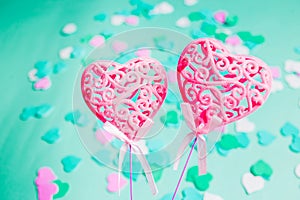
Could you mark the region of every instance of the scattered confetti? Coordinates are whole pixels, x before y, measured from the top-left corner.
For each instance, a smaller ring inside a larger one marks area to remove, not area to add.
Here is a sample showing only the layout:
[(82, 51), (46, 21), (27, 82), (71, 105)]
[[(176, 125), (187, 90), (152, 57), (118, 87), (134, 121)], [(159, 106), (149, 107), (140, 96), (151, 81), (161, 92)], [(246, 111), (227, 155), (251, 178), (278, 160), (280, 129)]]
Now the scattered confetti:
[(57, 142), (57, 141), (60, 137), (60, 130), (57, 128), (53, 128), (48, 131), (41, 137), (42, 139), (43, 140), (49, 144), (53, 144), (53, 143)]
[(46, 77), (42, 78), (38, 80), (33, 84), (35, 85), (33, 85), (35, 90), (46, 90), (50, 88), (52, 84), (50, 79), (49, 77)]
[(224, 24), (227, 26), (232, 27), (230, 26), (235, 26), (236, 25), (238, 21), (238, 17), (234, 15), (228, 15), (226, 18), (226, 20)]
[(223, 198), (217, 195), (206, 192), (205, 191), (203, 198), (203, 200), (223, 200)]
[(47, 104), (43, 104), (39, 106), (33, 106), (25, 107), (20, 115), (20, 119), (23, 121), (25, 121), (32, 117), (38, 118), (42, 118), (47, 116), (51, 113), (52, 109), (53, 109), (51, 105)]
[(254, 176), (260, 176), (267, 180), (269, 180), (271, 176), (273, 173), (273, 171), (269, 164), (268, 164), (262, 160), (257, 161), (255, 164), (254, 164), (251, 166), (250, 171)]
[(35, 63), (34, 68), (38, 70), (37, 71), (35, 75), (36, 77), (41, 78), (45, 77), (50, 74), (51, 74), (52, 70), (52, 67), (50, 62), (46, 61), (37, 61), (39, 62)]
[(67, 59), (71, 58), (71, 54), (73, 51), (74, 50), (72, 46), (67, 46), (69, 47), (66, 47), (60, 50), (59, 53), (59, 57), (64, 60)]
[(150, 15), (168, 14), (172, 13), (174, 11), (174, 7), (169, 3), (165, 1), (163, 2), (162, 2), (156, 5), (153, 10), (150, 11)]
[(67, 64), (66, 63), (61, 61), (61, 62), (56, 63), (53, 68), (53, 73), (56, 74), (57, 74), (63, 71), (67, 66)]
[(199, 176), (198, 173), (198, 166), (194, 166), (190, 168), (189, 169), (187, 173), (186, 181), (189, 182), (193, 182), (194, 185), (198, 190), (203, 191), (207, 190), (209, 188), (209, 184), (210, 182), (213, 178), (213, 176), (209, 173), (202, 175)]
[(74, 23), (69, 23), (67, 24), (63, 27), (61, 31), (62, 35), (67, 36), (73, 34), (77, 31), (77, 25)]
[(281, 77), (281, 72), (280, 67), (270, 67), (272, 73), (272, 77), (275, 79), (277, 79)]
[(184, 0), (184, 4), (187, 6), (192, 6), (198, 3), (198, 0)]
[(125, 18), (125, 22), (127, 25), (136, 26), (139, 24), (139, 17), (138, 17), (134, 15), (131, 15)]
[(102, 22), (106, 19), (106, 14), (104, 13), (101, 13), (97, 14), (95, 17), (94, 15), (94, 20)]
[(54, 183), (51, 182), (56, 179), (56, 175), (54, 173), (51, 168), (47, 167), (43, 167), (38, 170), (38, 175), (36, 179), (35, 180), (36, 188), (37, 186), (38, 198), (40, 200), (48, 200), (52, 199), (53, 195), (57, 193), (59, 190), (58, 186)]
[(239, 147), (242, 148), (247, 148), (250, 143), (250, 141), (246, 133), (240, 132), (242, 133), (238, 133), (236, 136), (237, 140), (239, 144)]
[(292, 72), (292, 73), (294, 72), (299, 74), (300, 72), (300, 62), (298, 61), (290, 60), (286, 60), (285, 63), (285, 68), (286, 72)]
[(36, 108), (34, 107), (25, 107), (22, 111), (22, 113), (20, 115), (20, 119), (23, 121), (25, 121), (29, 119), (30, 118), (35, 116)]
[(242, 42), (240, 38), (236, 35), (232, 35), (234, 36), (230, 36), (226, 38), (226, 43), (233, 46), (237, 46), (241, 44)]
[(110, 143), (114, 138), (112, 135), (112, 134), (109, 133), (103, 129), (98, 129), (95, 134), (96, 138), (100, 143), (105, 145), (106, 144)]
[(28, 74), (29, 81), (34, 82), (38, 80), (38, 79), (37, 75), (36, 77), (37, 69), (33, 69), (29, 71)]
[(151, 57), (151, 50), (147, 49), (138, 49), (135, 53), (136, 56), (141, 57)]
[(76, 111), (70, 112), (69, 113), (65, 115), (65, 120), (70, 122), (75, 125), (82, 126), (83, 126), (87, 125), (89, 121), (86, 115), (82, 114), (79, 110), (74, 110)]
[(161, 122), (167, 126), (165, 127), (176, 127), (180, 124), (178, 124), (179, 120), (178, 117), (178, 113), (176, 111), (172, 110), (170, 111), (168, 111), (164, 117), (163, 115), (160, 119)]
[(297, 136), (299, 134), (299, 130), (296, 126), (289, 122), (287, 122), (281, 127), (280, 131), (283, 136)]
[(295, 167), (295, 171), (294, 171), (297, 178), (300, 178), (300, 163)]
[(96, 35), (92, 37), (89, 42), (90, 46), (94, 47), (98, 47), (104, 44), (105, 42), (105, 38), (101, 35)]
[(218, 22), (222, 24), (224, 24), (226, 21), (227, 13), (223, 11), (217, 11), (214, 15), (214, 19)]
[(283, 83), (282, 82), (277, 80), (273, 80), (272, 84), (271, 93), (275, 93), (283, 90), (284, 88)]
[(182, 193), (183, 197), (183, 200), (203, 200), (203, 195), (193, 188), (191, 187), (183, 189)]
[(250, 33), (250, 32), (245, 31), (243, 32), (238, 32), (237, 35), (245, 42), (251, 42), (255, 44), (262, 44), (265, 40), (263, 36), (261, 35), (257, 35), (255, 36)]
[(118, 26), (122, 25), (125, 21), (126, 17), (122, 15), (113, 15), (111, 18), (111, 24), (115, 26)]
[(291, 151), (295, 153), (299, 153), (300, 151), (300, 137), (298, 136), (294, 136), (292, 140), (292, 142), (290, 146), (289, 147)]
[(82, 47), (76, 46), (73, 48), (72, 54), (71, 52), (70, 58), (76, 59), (77, 58), (82, 58), (84, 55), (85, 51)]
[(126, 42), (120, 41), (114, 41), (112, 44), (112, 49), (113, 49), (115, 53), (120, 53), (124, 51), (128, 48), (128, 44)]
[(293, 74), (289, 74), (285, 76), (285, 79), (290, 87), (294, 89), (299, 89), (300, 87), (300, 76)]
[(190, 26), (191, 24), (190, 20), (188, 20), (190, 19), (186, 17), (183, 17), (179, 18), (176, 22), (176, 26), (182, 28), (186, 28)]
[(257, 134), (258, 139), (258, 143), (262, 145), (262, 146), (266, 146), (271, 144), (275, 139), (275, 136), (270, 133), (266, 131), (258, 131)]
[(258, 176), (254, 176), (253, 174), (249, 173), (245, 173), (242, 178), (242, 184), (247, 194), (249, 195), (255, 192), (263, 189), (265, 184), (265, 181), (262, 177)]
[(125, 179), (121, 176), (120, 178), (120, 182), (118, 182), (118, 173), (112, 173), (107, 176), (107, 191), (110, 192), (114, 193), (117, 192), (125, 187), (127, 183), (127, 180)]
[(235, 123), (237, 133), (238, 132), (244, 132), (248, 133), (254, 131), (255, 129), (255, 124), (252, 122), (247, 119), (249, 118), (243, 118), (239, 120)]
[(64, 182), (62, 182), (62, 181), (58, 179), (52, 182), (54, 183), (58, 186), (59, 190), (53, 197), (53, 199), (61, 198), (65, 196), (69, 190), (70, 187), (68, 183)]
[(232, 135), (228, 134), (223, 134), (225, 135), (222, 135), (221, 139), (218, 143), (220, 148), (221, 148), (228, 151), (229, 150), (237, 148), (240, 146), (238, 141), (236, 137)]
[(207, 35), (214, 35), (216, 31), (217, 28), (215, 24), (210, 23), (206, 22), (203, 22), (200, 29), (201, 29), (202, 33), (203, 32)]
[(188, 15), (188, 19), (192, 22), (202, 20), (204, 20), (206, 16), (201, 12), (192, 12)]
[(63, 166), (64, 171), (68, 173), (72, 172), (78, 165), (80, 163), (81, 159), (82, 158), (75, 157), (77, 156), (70, 155), (65, 157), (61, 160), (61, 162)]

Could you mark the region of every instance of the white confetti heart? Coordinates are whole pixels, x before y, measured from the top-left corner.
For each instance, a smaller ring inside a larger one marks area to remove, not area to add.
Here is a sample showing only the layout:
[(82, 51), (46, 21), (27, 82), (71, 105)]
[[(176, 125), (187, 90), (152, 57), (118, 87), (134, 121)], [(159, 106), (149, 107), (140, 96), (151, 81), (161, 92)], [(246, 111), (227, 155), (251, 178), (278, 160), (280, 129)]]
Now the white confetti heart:
[(299, 179), (300, 177), (300, 163), (296, 166), (295, 170), (295, 174)]
[(204, 194), (203, 200), (223, 200), (223, 198), (217, 195), (206, 192)]
[(190, 26), (191, 22), (190, 21), (187, 17), (182, 17), (176, 21), (176, 26), (181, 28), (185, 28)]
[(273, 80), (272, 84), (271, 93), (274, 93), (280, 91), (284, 89), (284, 87), (281, 81), (275, 80)]
[(245, 173), (242, 178), (242, 183), (245, 190), (247, 194), (252, 194), (252, 193), (260, 190), (264, 188), (265, 181), (262, 177), (258, 176), (254, 176), (250, 173)]
[(38, 79), (37, 75), (36, 77), (37, 69), (33, 69), (28, 72), (28, 77), (31, 82), (34, 82), (38, 80)]
[(198, 3), (198, 0), (184, 0), (184, 4), (187, 6), (192, 6)]
[(235, 125), (236, 125), (236, 131), (239, 132), (247, 132), (245, 133), (251, 132), (255, 130), (255, 124), (252, 122), (247, 119), (249, 118), (243, 118), (239, 120), (238, 120)]
[(170, 4), (167, 2), (162, 2), (158, 4), (154, 7), (155, 8), (148, 13), (151, 15), (165, 14), (169, 14), (173, 12), (174, 11), (174, 7)]
[(69, 47), (66, 47), (60, 50), (59, 53), (59, 57), (62, 59), (69, 59), (71, 56), (72, 51), (73, 53), (74, 48), (71, 46), (67, 46)]
[(115, 26), (117, 26), (121, 25), (125, 22), (126, 18), (125, 16), (121, 15), (113, 15), (111, 18), (111, 24)]
[(290, 87), (296, 89), (300, 88), (300, 76), (298, 76), (294, 74), (288, 74), (290, 75), (286, 75), (285, 78)]
[(76, 24), (72, 23), (69, 23), (65, 25), (62, 29), (62, 33), (66, 35), (69, 35), (75, 33), (77, 31), (77, 27)]
[(288, 72), (293, 72), (300, 73), (300, 62), (292, 60), (286, 60), (285, 63), (285, 70)]

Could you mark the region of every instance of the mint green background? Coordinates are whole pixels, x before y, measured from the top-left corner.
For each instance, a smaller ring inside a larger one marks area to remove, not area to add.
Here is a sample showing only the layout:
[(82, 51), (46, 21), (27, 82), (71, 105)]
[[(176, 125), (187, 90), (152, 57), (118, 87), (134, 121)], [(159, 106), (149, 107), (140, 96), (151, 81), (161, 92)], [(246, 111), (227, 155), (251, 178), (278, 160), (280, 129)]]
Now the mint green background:
[[(103, 24), (93, 20), (93, 16), (101, 12), (111, 14), (115, 11), (134, 9), (127, 1), (87, 1), (55, 0), (49, 1), (37, 0), (17, 1), (19, 0), (5, 1), (1, 0), (0, 5), (0, 46), (1, 79), (0, 89), (1, 93), (0, 124), (0, 199), (5, 200), (23, 199), (27, 200), (36, 199), (36, 190), (33, 183), (36, 176), (37, 169), (43, 166), (48, 166), (52, 168), (60, 180), (67, 182), (71, 185), (69, 193), (62, 199), (80, 200), (85, 199), (128, 199), (128, 185), (122, 192), (120, 198), (115, 194), (106, 193), (106, 175), (112, 171), (107, 168), (98, 166), (83, 147), (80, 142), (73, 125), (64, 121), (64, 115), (72, 110), (72, 96), (73, 86), (79, 65), (79, 60), (68, 60), (68, 69), (63, 73), (51, 76), (52, 87), (45, 92), (33, 91), (27, 77), (28, 71), (32, 69), (35, 62), (39, 60), (59, 61), (58, 50), (69, 45), (80, 45), (79, 39), (89, 34), (96, 34), (104, 30), (110, 30), (116, 33), (132, 28), (124, 25), (117, 27), (111, 26), (108, 18)], [(227, 158), (214, 153), (208, 157), (209, 170), (214, 176), (208, 192), (220, 195), (226, 200), (254, 199), (259, 200), (266, 199), (286, 199), (295, 200), (300, 198), (300, 179), (296, 178), (293, 171), (296, 165), (300, 163), (299, 154), (292, 153), (288, 147), (291, 139), (282, 137), (279, 133), (279, 129), (288, 120), (300, 128), (299, 117), (300, 111), (297, 105), (300, 95), (300, 90), (290, 89), (285, 82), (285, 87), (283, 91), (271, 95), (266, 104), (248, 118), (256, 123), (256, 130), (264, 129), (270, 131), (278, 137), (269, 147), (263, 147), (258, 144), (255, 132), (250, 133), (251, 144), (247, 149), (232, 151)], [(293, 49), (296, 45), (300, 45), (300, 14), (299, 10), (300, 2), (296, 0), (252, 1), (238, 0), (202, 0), (194, 7), (185, 7), (182, 0), (172, 2), (176, 11), (171, 15), (161, 16), (149, 21), (141, 19), (140, 26), (156, 26), (170, 28), (188, 34), (189, 30), (176, 29), (174, 20), (191, 12), (202, 9), (215, 10), (223, 9), (239, 16), (239, 23), (232, 30), (236, 31), (243, 30), (250, 31), (254, 34), (261, 34), (267, 39), (264, 44), (254, 49), (253, 54), (263, 59), (270, 65), (277, 65), (283, 68), (285, 59), (298, 59), (300, 55), (294, 54)], [(266, 182), (264, 189), (249, 196), (245, 194), (240, 182), (242, 174), (249, 171), (250, 166), (259, 159), (263, 159), (272, 166), (274, 173), (270, 181)], [(165, 194), (173, 192), (179, 173), (169, 168), (164, 170), (163, 179), (157, 183), (160, 193), (156, 198), (151, 195), (148, 187), (142, 175), (134, 186), (135, 199), (158, 199)], [(55, 106), (53, 112), (46, 119), (32, 119), (24, 122), (19, 119), (19, 115), (24, 107), (37, 104), (48, 103)], [(70, 154), (78, 156), (83, 159), (76, 171), (68, 174), (63, 171), (60, 161), (63, 157)], [(55, 126), (60, 127), (62, 134), (61, 142), (53, 145), (46, 144), (40, 138), (46, 131)], [(75, 35), (68, 37), (62, 37), (59, 33), (62, 26), (69, 22), (75, 22), (78, 26), (78, 31)], [(183, 181), (181, 189), (192, 185)], [(190, 166), (196, 164), (195, 155), (191, 161)]]

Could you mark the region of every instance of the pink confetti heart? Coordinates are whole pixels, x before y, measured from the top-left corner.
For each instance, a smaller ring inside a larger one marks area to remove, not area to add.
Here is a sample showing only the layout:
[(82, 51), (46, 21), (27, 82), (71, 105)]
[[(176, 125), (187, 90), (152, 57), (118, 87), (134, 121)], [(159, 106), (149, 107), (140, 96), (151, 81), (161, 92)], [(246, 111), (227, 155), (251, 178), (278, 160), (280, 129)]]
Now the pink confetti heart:
[(38, 199), (41, 200), (51, 200), (53, 199), (53, 195), (57, 193), (58, 191), (59, 190), (57, 185), (51, 182), (57, 179), (56, 175), (54, 173), (51, 168), (45, 167), (41, 167), (38, 172), (38, 176), (35, 181), (38, 193)]
[(135, 52), (136, 56), (141, 57), (150, 57), (151, 55), (151, 51), (148, 49), (140, 49)]
[(105, 145), (106, 144), (112, 141), (114, 138), (113, 136), (103, 129), (98, 129), (95, 134), (97, 139), (100, 143)]
[(225, 43), (233, 46), (236, 46), (240, 45), (242, 41), (241, 40), (237, 35), (235, 35), (227, 37), (225, 42), (227, 42)]
[(167, 73), (168, 81), (171, 83), (177, 83), (177, 72), (175, 71), (168, 71)]
[(124, 51), (128, 48), (128, 44), (126, 42), (120, 41), (114, 41), (112, 44), (112, 48), (116, 53), (120, 53)]
[(281, 77), (281, 72), (279, 67), (271, 67), (270, 70), (271, 68), (271, 72), (274, 79), (277, 79)]
[(46, 90), (50, 88), (52, 83), (51, 84), (51, 80), (47, 77), (43, 77), (45, 78), (42, 78), (36, 82), (34, 84), (34, 88), (37, 90)]
[(116, 127), (130, 139), (133, 140), (141, 139), (144, 133), (141, 128), (151, 119), (153, 118), (163, 103), (167, 92), (167, 78), (165, 69), (158, 61), (151, 58), (137, 58), (129, 61), (125, 64), (121, 64), (110, 61), (98, 61), (88, 66), (83, 72), (81, 82), (81, 88), (83, 97), (90, 110), (103, 122), (109, 122)]
[(95, 35), (89, 42), (89, 44), (93, 47), (97, 47), (103, 45), (105, 42), (105, 38), (103, 36), (99, 35)]
[(125, 19), (125, 23), (129, 25), (135, 26), (139, 24), (139, 17), (138, 17), (134, 15), (131, 15), (126, 18)]
[(126, 179), (124, 179), (121, 175), (120, 180), (120, 188), (119, 187), (118, 178), (118, 174), (116, 173), (112, 173), (108, 175), (107, 180), (108, 184), (107, 185), (107, 190), (110, 192), (115, 193), (113, 192), (118, 192), (119, 190), (120, 189), (124, 188), (124, 187), (127, 183)]
[(223, 11), (219, 11), (215, 13), (214, 16), (215, 20), (220, 23), (224, 24), (226, 20), (226, 16), (227, 16), (226, 12)]
[(222, 43), (217, 40), (205, 38), (207, 39), (199, 39), (195, 40), (186, 46), (181, 55), (179, 60), (177, 69), (178, 75), (178, 84), (183, 100), (191, 105), (193, 113), (194, 120), (197, 127), (201, 124), (205, 125), (211, 120), (213, 116), (217, 116), (222, 120), (224, 125), (242, 118), (253, 112), (261, 106), (266, 100), (270, 93), (271, 89), (272, 77), (270, 69), (264, 62), (257, 58), (243, 55), (233, 55), (224, 47)]

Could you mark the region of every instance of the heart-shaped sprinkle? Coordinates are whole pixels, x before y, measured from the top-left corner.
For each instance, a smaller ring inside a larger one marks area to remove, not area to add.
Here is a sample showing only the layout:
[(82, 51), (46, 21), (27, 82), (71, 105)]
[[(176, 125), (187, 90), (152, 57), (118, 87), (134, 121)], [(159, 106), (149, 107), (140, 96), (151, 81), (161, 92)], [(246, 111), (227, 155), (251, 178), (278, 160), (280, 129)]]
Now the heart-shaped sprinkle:
[(74, 23), (70, 23), (66, 24), (62, 29), (61, 32), (63, 36), (67, 36), (73, 34), (77, 31), (77, 25)]
[(281, 127), (280, 132), (283, 136), (297, 136), (299, 134), (299, 130), (296, 126), (289, 122), (287, 122)]
[(300, 62), (298, 61), (290, 60), (286, 60), (285, 63), (285, 68), (286, 72), (289, 72), (294, 73), (292, 72), (300, 73)]
[(102, 22), (106, 19), (106, 14), (104, 13), (101, 13), (97, 14), (95, 17), (94, 15), (94, 20)]
[(104, 44), (105, 42), (105, 38), (101, 35), (96, 35), (92, 37), (89, 42), (89, 45), (93, 47), (98, 47)]
[(178, 113), (176, 111), (172, 110), (170, 111), (168, 111), (164, 117), (163, 115), (160, 119), (163, 124), (165, 124), (166, 127), (177, 127), (178, 125), (179, 120)]
[(300, 87), (300, 76), (293, 74), (289, 74), (285, 76), (285, 79), (290, 87), (294, 89), (299, 89)]
[(258, 176), (254, 176), (250, 173), (245, 173), (242, 178), (242, 185), (243, 185), (245, 190), (247, 194), (251, 194), (255, 192), (263, 189), (265, 184), (265, 180), (262, 177)]
[(38, 170), (38, 175), (35, 181), (36, 187), (37, 187), (38, 197), (39, 200), (48, 200), (52, 199), (53, 195), (57, 193), (58, 192), (58, 188), (56, 184), (52, 183), (52, 181), (56, 179), (56, 175), (54, 173), (51, 168), (47, 167), (43, 167)]
[(36, 77), (37, 69), (33, 69), (28, 72), (28, 77), (31, 82), (34, 82), (38, 80), (38, 79), (37, 75)]
[(249, 146), (248, 145), (250, 144), (250, 141), (246, 133), (240, 132), (242, 133), (238, 133), (236, 136), (237, 140), (239, 144), (240, 149), (241, 148), (245, 148)]
[(182, 28), (186, 28), (190, 26), (191, 24), (190, 20), (188, 20), (190, 19), (186, 17), (183, 17), (179, 18), (176, 22), (176, 26)]
[(233, 45), (231, 46), (236, 46), (240, 45), (242, 41), (241, 40), (237, 35), (232, 35), (234, 36), (230, 36), (226, 38), (226, 44)]
[(60, 137), (60, 130), (57, 128), (53, 128), (48, 131), (41, 137), (42, 139), (43, 140), (49, 144), (53, 144), (53, 143), (57, 142), (57, 141)]
[(291, 151), (295, 153), (299, 153), (300, 151), (300, 137), (298, 136), (294, 136), (292, 140), (292, 142), (290, 146), (289, 147)]
[(141, 57), (150, 57), (151, 55), (151, 50), (147, 49), (140, 49), (136, 51), (135, 54), (136, 56)]
[(193, 182), (194, 185), (198, 190), (203, 191), (207, 190), (209, 187), (210, 181), (212, 180), (213, 176), (209, 173), (202, 175), (199, 176), (198, 173), (198, 166), (190, 167), (187, 173), (186, 181), (189, 182)]
[(217, 11), (214, 15), (214, 19), (218, 22), (222, 24), (224, 24), (226, 20), (227, 13), (223, 11)]
[(137, 26), (139, 23), (139, 17), (134, 15), (131, 15), (125, 18), (125, 23), (132, 26)]
[(98, 129), (95, 134), (96, 138), (100, 143), (105, 145), (106, 144), (112, 141), (115, 138), (112, 135), (103, 129)]
[(111, 24), (115, 26), (118, 26), (122, 25), (125, 21), (126, 17), (122, 15), (113, 15), (111, 18)]
[(261, 146), (266, 146), (270, 144), (275, 140), (275, 136), (270, 133), (267, 131), (258, 131), (257, 135), (259, 144), (263, 145)]
[(239, 120), (235, 123), (236, 127), (236, 131), (239, 132), (244, 132), (248, 133), (254, 131), (255, 129), (255, 124), (252, 122), (248, 120), (250, 119), (246, 118), (243, 118)]
[(49, 104), (43, 104), (39, 106), (36, 106), (35, 109), (35, 117), (38, 118), (42, 118), (46, 117), (52, 112), (53, 108), (53, 106)]
[(64, 60), (67, 59), (71, 58), (71, 54), (73, 51), (75, 49), (71, 46), (67, 46), (69, 47), (66, 47), (60, 50), (59, 53), (59, 57)]
[(232, 27), (230, 26), (235, 26), (236, 25), (238, 21), (238, 17), (234, 15), (228, 15), (226, 18), (224, 25), (225, 24), (227, 26)]
[(184, 4), (187, 6), (192, 6), (198, 3), (198, 0), (184, 0)]
[(61, 62), (56, 63), (53, 68), (53, 73), (56, 74), (57, 74), (63, 71), (67, 66), (67, 64), (66, 63), (61, 61)]
[(128, 48), (128, 44), (126, 42), (120, 41), (113, 41), (112, 45), (112, 49), (113, 49), (115, 53), (120, 53), (124, 51)]
[(174, 11), (174, 7), (168, 2), (164, 1), (160, 3), (155, 6), (153, 10), (151, 10), (149, 14), (152, 15), (167, 14), (169, 14), (173, 12)]
[(203, 200), (203, 195), (193, 188), (191, 187), (187, 188), (186, 188), (182, 190), (183, 200)]
[(51, 82), (50, 78), (49, 77), (45, 77), (38, 80), (38, 81), (34, 83), (34, 89), (39, 90), (46, 90), (50, 88), (52, 83)]
[(68, 173), (73, 171), (78, 165), (81, 160), (82, 159), (75, 156), (71, 155), (64, 157), (61, 161), (61, 162), (63, 166), (64, 171)]
[(251, 166), (250, 171), (254, 176), (260, 176), (267, 180), (269, 180), (273, 173), (273, 171), (269, 164), (268, 164), (262, 160), (257, 161), (255, 164), (254, 164)]
[(281, 77), (281, 71), (280, 67), (271, 67), (270, 70), (271, 68), (271, 72), (274, 79), (277, 79)]
[(110, 192), (114, 193), (117, 192), (121, 189), (123, 189), (126, 185), (127, 184), (127, 180), (125, 179), (121, 176), (120, 178), (120, 182), (118, 182), (118, 173), (112, 173), (107, 176), (107, 191)]
[(202, 20), (205, 19), (206, 16), (201, 12), (191, 12), (188, 16), (188, 17), (191, 22), (196, 21)]
[(285, 88), (284, 87), (282, 82), (277, 80), (273, 80), (271, 92), (274, 93), (281, 91)]
[(297, 178), (300, 178), (300, 163), (295, 167), (295, 171), (294, 171)]
[(223, 198), (218, 195), (209, 193), (207, 192), (205, 192), (203, 198), (203, 200), (223, 200)]
[(53, 199), (61, 198), (65, 196), (69, 190), (69, 186), (70, 187), (68, 183), (62, 182), (63, 181), (56, 179), (58, 180), (53, 181), (53, 183), (54, 183), (58, 186), (59, 190), (53, 197)]

